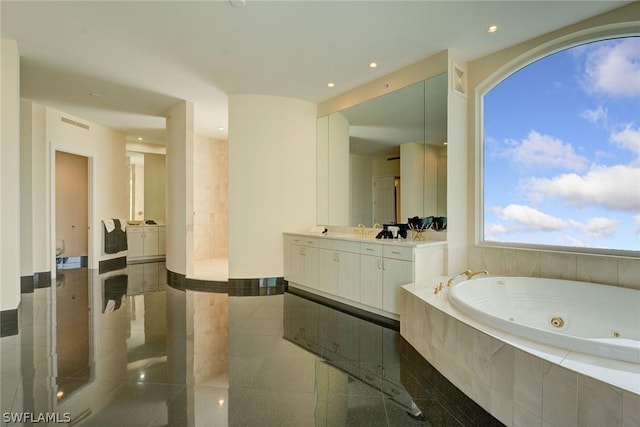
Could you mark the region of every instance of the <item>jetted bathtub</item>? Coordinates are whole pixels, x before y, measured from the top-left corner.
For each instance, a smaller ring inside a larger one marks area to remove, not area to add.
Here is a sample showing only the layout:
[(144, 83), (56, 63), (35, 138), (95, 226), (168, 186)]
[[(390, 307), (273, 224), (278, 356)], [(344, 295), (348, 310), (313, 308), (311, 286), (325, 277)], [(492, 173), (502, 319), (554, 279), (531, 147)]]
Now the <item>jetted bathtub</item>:
[(640, 363), (640, 291), (631, 289), (583, 282), (553, 279), (512, 277), (489, 277), (468, 279), (455, 285), (448, 292), (450, 302), (456, 308), (474, 319), (509, 333), (547, 344), (601, 357), (636, 363)]

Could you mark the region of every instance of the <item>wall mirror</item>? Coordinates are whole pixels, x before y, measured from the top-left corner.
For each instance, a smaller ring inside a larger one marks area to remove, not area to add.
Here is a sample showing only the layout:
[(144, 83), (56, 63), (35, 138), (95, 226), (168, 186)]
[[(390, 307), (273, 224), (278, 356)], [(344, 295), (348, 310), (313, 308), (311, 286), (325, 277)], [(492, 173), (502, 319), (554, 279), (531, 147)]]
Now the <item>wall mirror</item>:
[(318, 223), (330, 225), (363, 225), (370, 226), (376, 223), (406, 223), (407, 218), (415, 216), (446, 216), (446, 205), (447, 77), (444, 73), (318, 119)]

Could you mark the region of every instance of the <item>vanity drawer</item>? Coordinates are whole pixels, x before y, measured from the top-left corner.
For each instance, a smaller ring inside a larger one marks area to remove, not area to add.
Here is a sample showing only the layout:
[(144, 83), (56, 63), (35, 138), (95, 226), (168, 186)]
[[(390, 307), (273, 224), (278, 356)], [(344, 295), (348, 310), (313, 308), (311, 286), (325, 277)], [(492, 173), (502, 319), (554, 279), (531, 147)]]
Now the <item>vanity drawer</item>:
[(299, 236), (291, 236), (291, 241), (290, 239), (291, 244), (306, 246), (311, 247), (318, 247), (318, 238)]
[(363, 243), (365, 242), (361, 243), (360, 252), (361, 254), (366, 255), (377, 256), (381, 257), (383, 254), (382, 245), (373, 243)]
[(393, 246), (384, 246), (383, 251), (383, 255), (385, 258), (389, 258), (409, 261), (413, 261), (413, 247)]
[(319, 248), (343, 252), (360, 253), (360, 243), (358, 242), (340, 240), (328, 239), (319, 239)]

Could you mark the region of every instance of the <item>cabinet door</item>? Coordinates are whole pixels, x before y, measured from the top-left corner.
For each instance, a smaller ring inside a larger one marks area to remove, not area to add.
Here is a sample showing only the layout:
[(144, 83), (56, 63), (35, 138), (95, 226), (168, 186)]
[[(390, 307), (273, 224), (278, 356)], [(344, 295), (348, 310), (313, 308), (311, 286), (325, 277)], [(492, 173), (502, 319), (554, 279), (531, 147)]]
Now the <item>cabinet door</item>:
[(127, 258), (133, 258), (140, 257), (144, 256), (143, 230), (138, 227), (127, 227), (127, 241), (128, 249)]
[(166, 229), (163, 225), (162, 227), (158, 227), (158, 255), (165, 255), (166, 253)]
[(304, 247), (304, 279), (303, 284), (312, 288), (317, 289), (318, 285), (318, 247)]
[(157, 227), (146, 227), (144, 234), (144, 251), (143, 249), (144, 256), (158, 256), (158, 231)]
[(285, 278), (291, 282), (303, 284), (304, 280), (304, 267), (305, 263), (304, 258), (304, 247), (300, 245), (292, 244), (290, 246), (290, 267), (289, 276)]
[(369, 306), (381, 309), (383, 304), (383, 283), (382, 264), (383, 258), (375, 256), (361, 255), (360, 258), (360, 302)]
[(337, 263), (337, 294), (342, 297), (354, 301), (360, 301), (360, 255), (355, 253), (347, 252), (336, 252)]
[(336, 296), (338, 293), (338, 272), (339, 266), (337, 252), (327, 249), (319, 249), (318, 263), (318, 289)]
[(382, 306), (383, 310), (396, 314), (400, 314), (400, 287), (413, 281), (413, 263), (409, 261), (383, 258), (383, 297)]

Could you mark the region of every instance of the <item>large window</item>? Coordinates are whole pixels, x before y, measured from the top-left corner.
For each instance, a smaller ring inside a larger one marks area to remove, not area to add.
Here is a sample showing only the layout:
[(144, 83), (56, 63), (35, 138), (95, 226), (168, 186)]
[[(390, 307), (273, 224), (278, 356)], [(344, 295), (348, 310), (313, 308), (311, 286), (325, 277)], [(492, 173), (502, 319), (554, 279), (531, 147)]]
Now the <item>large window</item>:
[(483, 154), (483, 241), (488, 242), (636, 251), (640, 251), (640, 37), (625, 37), (594, 42), (570, 48), (545, 57), (521, 69), (500, 82), (483, 96), (484, 149)]

